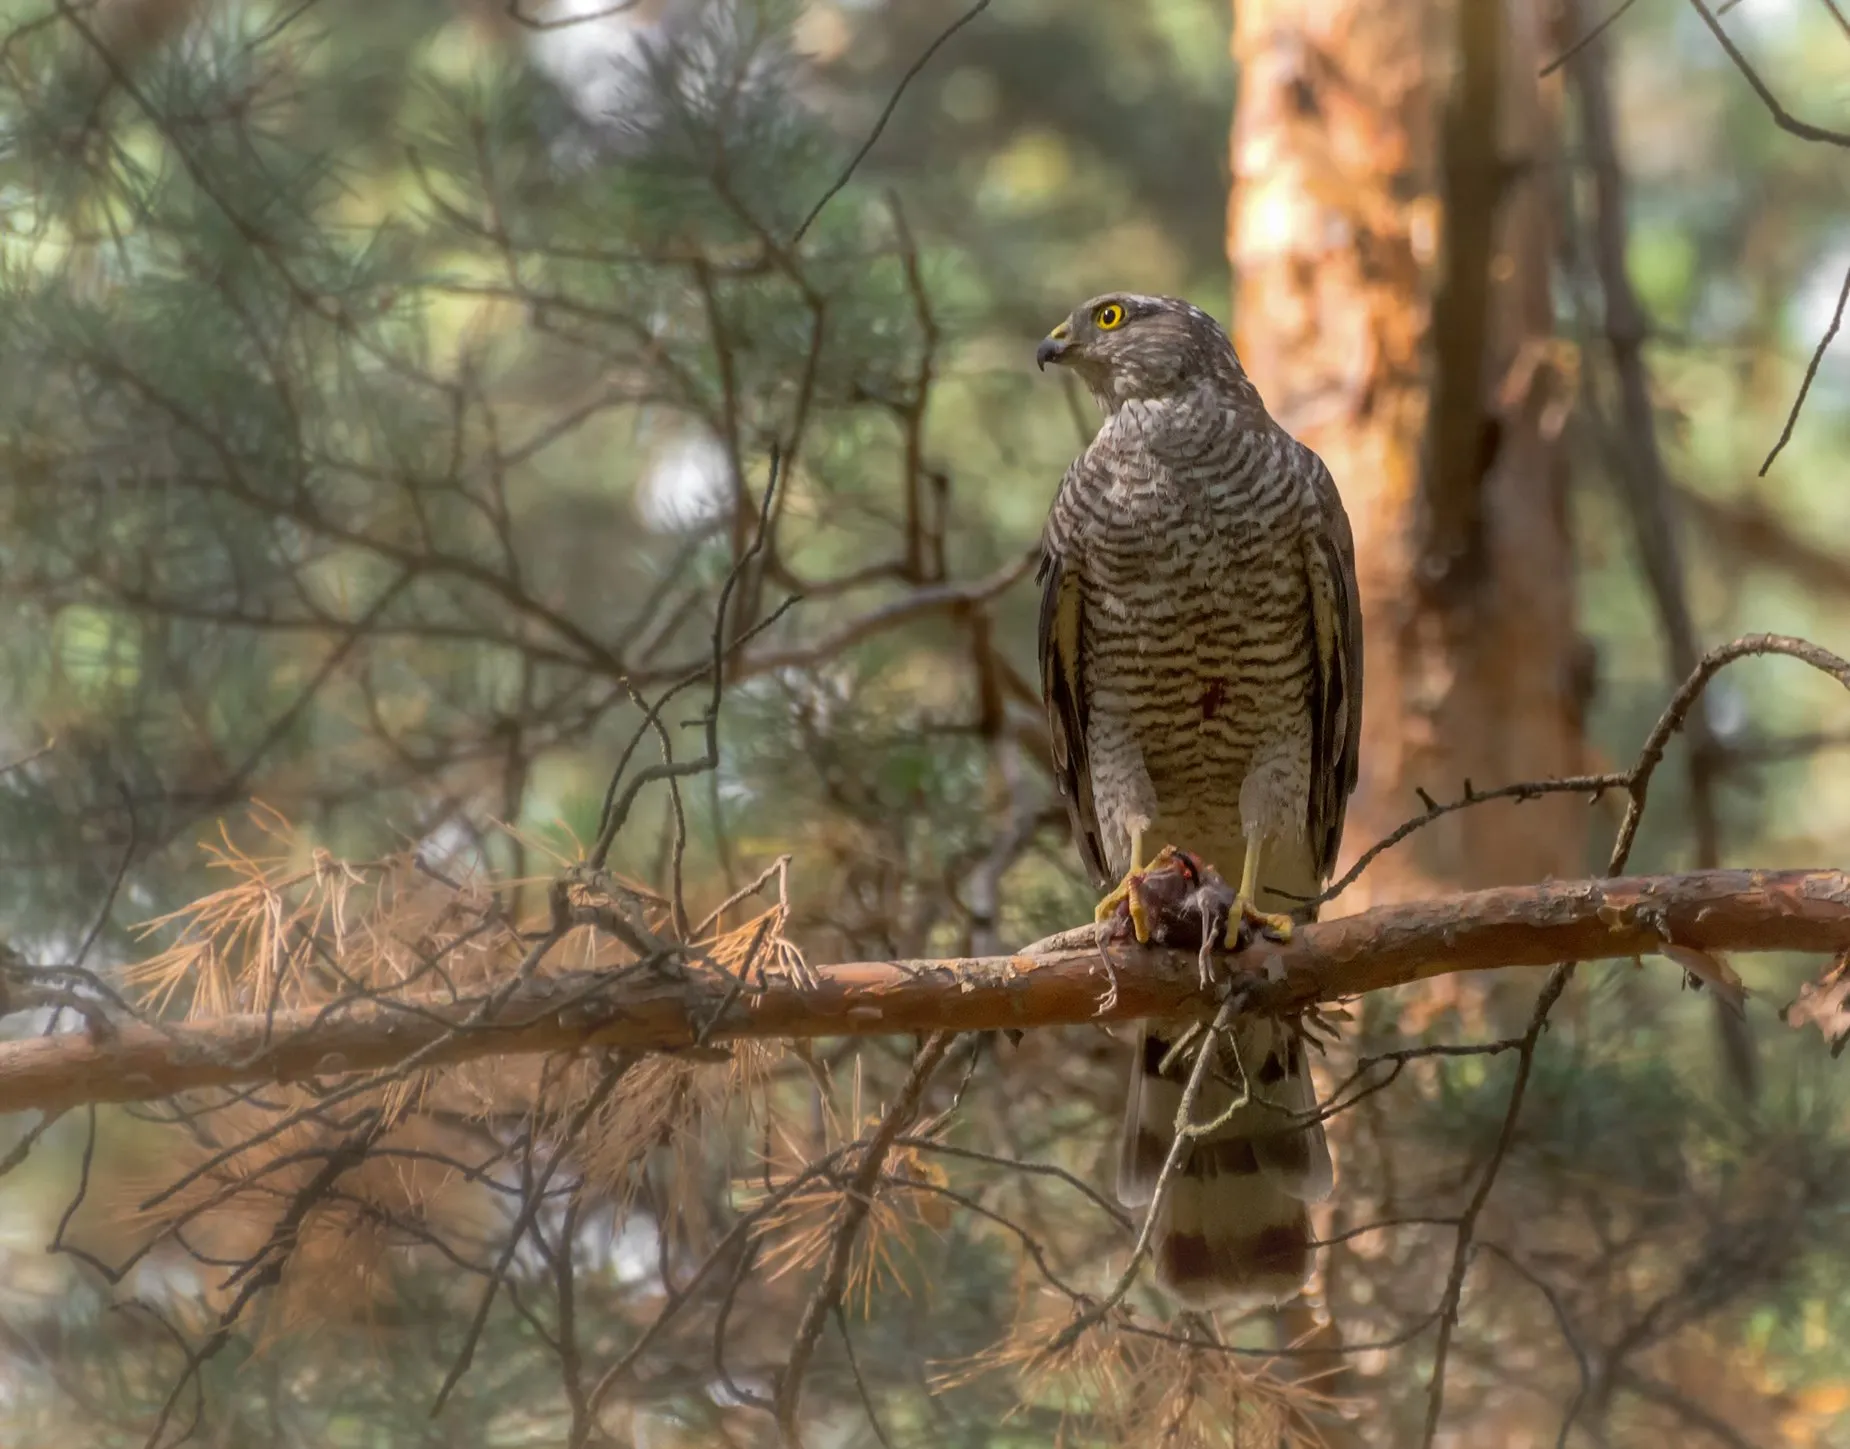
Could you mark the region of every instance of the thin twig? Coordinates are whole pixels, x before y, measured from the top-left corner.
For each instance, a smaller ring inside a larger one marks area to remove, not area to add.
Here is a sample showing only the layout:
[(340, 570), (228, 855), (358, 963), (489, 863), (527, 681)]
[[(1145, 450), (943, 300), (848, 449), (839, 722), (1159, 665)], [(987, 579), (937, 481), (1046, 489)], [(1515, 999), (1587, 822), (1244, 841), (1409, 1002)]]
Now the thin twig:
[(60, 1111), (46, 1111), (31, 1128), (27, 1129), (0, 1160), (0, 1179), (4, 1177), (23, 1163), (40, 1139), (63, 1115)]
[[(1230, 995), (1222, 1003), (1209, 1030), (1203, 1035), (1177, 1108), (1173, 1135), (1128, 1261), (1110, 1291), (1102, 1299), (1078, 1315), (1057, 1334), (1042, 1351), (1044, 1357), (1052, 1357), (1068, 1350), (1082, 1335), (1101, 1322), (1126, 1297), (1149, 1250), (1156, 1223), (1182, 1160), (1192, 1151), (1194, 1139), (1214, 1129), (1215, 1123), (1197, 1125), (1193, 1119), (1193, 1109), (1206, 1081), (1211, 1062), (1235, 1014), (1235, 996)], [(1249, 1090), (1243, 1070), (1241, 1091), (1222, 1118), (1247, 1104)]]
[(842, 1342), (852, 1378), (870, 1428), (883, 1449), (894, 1449), (882, 1425), (861, 1370), (845, 1314), (838, 1301), (833, 1312), (833, 1318)]
[(1362, 853), (1346, 873), (1311, 900), (1319, 905), (1337, 898), (1361, 877), (1376, 858), (1418, 831), (1451, 814), (1498, 800), (1512, 800), (1520, 803), (1557, 794), (1581, 794), (1596, 802), (1608, 791), (1624, 788), (1629, 780), (1626, 774), (1606, 774), (1560, 777), (1479, 790), (1467, 779), (1459, 798), (1441, 803), (1422, 790), (1416, 792), (1425, 808), (1424, 814), (1410, 818)]
[(1729, 1449), (1760, 1449), (1754, 1443), (1718, 1416), (1670, 1386), (1639, 1372), (1627, 1369), (1618, 1376), (1619, 1387), (1672, 1413), (1686, 1425), (1702, 1432)]
[[(1447, 1361), (1459, 1313), (1465, 1275), (1470, 1264), (1476, 1224), (1512, 1144), (1532, 1071), (1536, 1048), (1551, 1011), (1573, 977), (1576, 962), (1565, 960), (1557, 964), (1539, 993), (1518, 1052), (1518, 1064), (1495, 1145), (1459, 1221), (1452, 1260), (1438, 1314), (1438, 1326), (1421, 1449), (1433, 1449), (1444, 1404)], [(1710, 651), (1671, 699), (1645, 741), (1627, 779), (1628, 807), (1608, 859), (1608, 878), (1615, 878), (1627, 865), (1647, 801), (1650, 784), (1671, 738), (1684, 726), (1711, 681), (1721, 670), (1743, 658), (1774, 654), (1795, 658), (1825, 673), (1850, 690), (1850, 662), (1801, 638), (1752, 634)]]
[(1850, 134), (1818, 126), (1794, 117), (1777, 98), (1752, 64), (1728, 35), (1716, 16), (1702, 0), (1689, 0), (1720, 45), (1762, 102), (1780, 129), (1806, 140), (1850, 148)]
[(1850, 296), (1850, 269), (1847, 270), (1830, 322), (1812, 354), (1799, 389), (1778, 439), (1760, 468), (1758, 476), (1764, 477), (1792, 436), (1800, 412), (1803, 407), (1826, 352), (1839, 331)]
[(897, 1138), (917, 1118), (929, 1081), (956, 1036), (943, 1030), (932, 1034), (919, 1050), (908, 1077), (865, 1149), (844, 1191), (839, 1219), (833, 1233), (825, 1266), (797, 1326), (792, 1351), (778, 1378), (773, 1410), (781, 1439), (787, 1445), (800, 1446), (802, 1441), (797, 1419), (803, 1385), (813, 1353), (827, 1320), (841, 1302), (855, 1245), (871, 1207), (887, 1156)]
[(561, 1130), (558, 1143), (517, 1210), (500, 1255), (465, 1334), (464, 1341), (431, 1404), (430, 1415), (435, 1419), (470, 1365), (498, 1289), (545, 1196), (547, 1185), (570, 1151), (576, 1146), (579, 1134), (639, 1058), (639, 1054), (625, 1054), (606, 1064), (595, 1088), (582, 1101)]
[(51, 752), (55, 745), (54, 738), (25, 755), (0, 764), (0, 777), (25, 768)]
[(1548, 1303), (1565, 1342), (1575, 1359), (1579, 1377), (1575, 1393), (1566, 1408), (1557, 1434), (1556, 1449), (1567, 1449), (1569, 1436), (1592, 1386), (1593, 1372), (1589, 1355), (1560, 1296), (1539, 1273), (1524, 1262), (1511, 1250), (1493, 1241), (1485, 1240), (1477, 1244), (1482, 1250), (1492, 1253), (1537, 1290)]
[(1554, 59), (1542, 67), (1538, 74), (1538, 79), (1545, 79), (1574, 59), (1581, 51), (1595, 42), (1636, 4), (1638, 0), (1622, 0), (1621, 4), (1608, 15), (1585, 31)]
[(761, 501), (756, 532), (728, 572), (716, 602), (710, 656), (704, 665), (683, 677), (645, 714), (645, 724), (659, 728), (659, 712), (679, 689), (705, 677), (709, 682), (709, 698), (702, 716), (703, 750), (699, 758), (678, 763), (666, 760), (638, 773), (620, 797), (616, 792), (627, 763), (628, 751), (614, 772), (606, 792), (597, 839), (586, 861), (591, 870), (601, 870), (642, 788), (659, 780), (676, 780), (714, 769), (718, 762), (718, 719), (726, 680), (725, 663), (729, 652), (750, 637), (749, 632), (729, 640), (727, 627), (733, 595), (750, 566), (767, 544), (773, 506), (781, 479), (781, 455), (775, 447), (771, 450), (764, 496)]
[[(1650, 322), (1629, 277), (1625, 175), (1620, 163), (1605, 44), (1584, 46), (1570, 69), (1580, 104), (1584, 144), (1594, 179), (1593, 258), (1604, 303), (1604, 331), (1619, 389), (1617, 426), (1602, 428), (1602, 440), (1611, 453), (1639, 559), (1655, 606), (1672, 682), (1688, 678), (1702, 653), (1690, 605), (1673, 487), (1661, 448), (1643, 349)], [(1719, 750), (1705, 710), (1698, 707), (1691, 718), (1686, 760), (1695, 867), (1712, 868), (1721, 862), (1722, 845), (1717, 793)], [(1751, 1098), (1758, 1084), (1753, 1038), (1742, 1021), (1717, 1003), (1725, 1060), (1739, 1092)], [(1566, 0), (1568, 17), (1580, 16), (1587, 0)], [(1584, 383), (1590, 403), (1594, 388), (1590, 373)]]
[(868, 135), (835, 180), (819, 198), (792, 235), (788, 245), (793, 248), (799, 244), (826, 207), (846, 186), (879, 139), (909, 85), (924, 69), (943, 45), (987, 8), (991, 0), (978, 0), (939, 33), (903, 74)]

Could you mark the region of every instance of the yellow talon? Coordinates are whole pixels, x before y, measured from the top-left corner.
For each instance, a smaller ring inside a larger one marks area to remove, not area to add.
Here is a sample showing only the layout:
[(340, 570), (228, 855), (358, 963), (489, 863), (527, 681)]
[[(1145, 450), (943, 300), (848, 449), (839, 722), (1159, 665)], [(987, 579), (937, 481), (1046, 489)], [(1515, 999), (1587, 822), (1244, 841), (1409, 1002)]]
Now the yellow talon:
[(1114, 889), (1099, 902), (1095, 910), (1095, 922), (1106, 922), (1121, 902), (1126, 904), (1135, 939), (1140, 944), (1148, 944), (1151, 938), (1150, 924), (1147, 910), (1139, 892), (1135, 887), (1135, 881), (1142, 873), (1142, 830), (1132, 830), (1131, 835), (1131, 852), (1129, 866), (1124, 877)]
[(1243, 923), (1250, 923), (1256, 932), (1285, 944), (1292, 939), (1294, 924), (1290, 916), (1285, 914), (1260, 912), (1244, 896), (1236, 902), (1235, 909), (1229, 912), (1223, 940), (1224, 947), (1229, 951), (1239, 949)]
[(1223, 943), (1227, 950), (1239, 949), (1243, 925), (1250, 923), (1257, 932), (1282, 942), (1290, 942), (1295, 924), (1287, 914), (1260, 912), (1254, 904), (1258, 887), (1259, 864), (1261, 852), (1261, 839), (1256, 836), (1246, 846), (1241, 883), (1235, 906), (1228, 914)]
[(1095, 910), (1095, 922), (1105, 922), (1111, 917), (1120, 903), (1126, 904), (1135, 937), (1139, 944), (1149, 944), (1151, 934), (1147, 911), (1134, 882), (1142, 872), (1134, 870), (1125, 876), (1124, 880), (1099, 902)]

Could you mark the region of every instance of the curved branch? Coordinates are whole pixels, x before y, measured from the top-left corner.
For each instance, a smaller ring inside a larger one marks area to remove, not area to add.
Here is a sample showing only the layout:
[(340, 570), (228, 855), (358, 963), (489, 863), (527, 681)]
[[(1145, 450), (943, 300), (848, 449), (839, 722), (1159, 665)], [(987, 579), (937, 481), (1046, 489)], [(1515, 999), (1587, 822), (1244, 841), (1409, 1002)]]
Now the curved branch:
[[(0, 1044), (0, 1113), (154, 1099), (185, 1091), (393, 1070), (413, 1059), (419, 1069), (489, 1057), (607, 1047), (670, 1052), (744, 1038), (807, 1038), (943, 1030), (1016, 1029), (1206, 1012), (1195, 951), (1112, 946), (1119, 990), (1109, 1010), (1099, 1010), (1107, 984), (1089, 928), (1063, 934), (1010, 957), (862, 962), (819, 968), (814, 987), (775, 978), (748, 991), (727, 973), (673, 969), (537, 974), (483, 1003), (393, 1002), (370, 997), (310, 1011), (232, 1016), (190, 1026), (120, 1023), (111, 1033), (77, 1032)], [(1674, 946), (1700, 952), (1850, 949), (1850, 874), (1832, 870), (1731, 870), (1503, 888), (1396, 905), (1301, 928), (1291, 944), (1256, 943), (1237, 960), (1247, 1009), (1284, 1012), (1454, 972), (1640, 956)]]
[(1795, 117), (1781, 102), (1745, 55), (1729, 36), (1704, 0), (1689, 0), (1736, 68), (1748, 83), (1780, 129), (1806, 140), (1850, 148), (1850, 133), (1818, 126)]

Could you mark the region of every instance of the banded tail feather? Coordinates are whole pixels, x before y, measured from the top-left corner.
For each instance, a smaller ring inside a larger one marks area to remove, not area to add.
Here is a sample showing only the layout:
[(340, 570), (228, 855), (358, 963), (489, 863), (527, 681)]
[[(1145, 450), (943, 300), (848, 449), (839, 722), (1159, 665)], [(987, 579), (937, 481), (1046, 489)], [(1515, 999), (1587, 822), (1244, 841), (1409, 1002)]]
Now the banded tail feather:
[[(1062, 476), (1044, 531), (1039, 653), (1055, 773), (1082, 856), (1108, 914), (1137, 905), (1130, 925), (1143, 936), (1149, 900), (1129, 893), (1151, 847), (1173, 846), (1217, 867), (1230, 911), (1305, 919), (1335, 866), (1362, 745), (1363, 637), (1353, 532), (1324, 462), (1271, 418), (1222, 326), (1184, 299), (1115, 291), (1087, 301), (1051, 330), (1035, 350), (1036, 364), (1069, 367), (1102, 408), (1100, 430)], [(1328, 1194), (1332, 1172), (1321, 1126), (1296, 1126), (1257, 1099), (1204, 1140), (1191, 1142), (1156, 1224), (1158, 1278), (1189, 1303), (1288, 1298), (1307, 1277), (1312, 1255), (1305, 1203)], [(1128, 1204), (1148, 1203), (1170, 1145), (1190, 1054), (1157, 1071), (1181, 1026), (1161, 1022), (1146, 1031), (1128, 1107), (1119, 1192)], [(1254, 1072), (1254, 1096), (1296, 1110), (1314, 1102), (1301, 1046), (1290, 1028), (1256, 1020), (1236, 1023), (1238, 1054)], [(1196, 1115), (1212, 1119), (1239, 1098), (1239, 1072), (1229, 1061)], [(1212, 948), (1202, 953), (1204, 975), (1216, 970)], [(1195, 899), (1205, 933), (1209, 900)], [(1170, 903), (1180, 913), (1193, 886)], [(1234, 880), (1255, 899), (1236, 900)]]
[[(1314, 1256), (1307, 1203), (1327, 1197), (1334, 1177), (1323, 1125), (1293, 1126), (1291, 1117), (1317, 1105), (1302, 1041), (1290, 1027), (1269, 1019), (1239, 1021), (1233, 1029), (1239, 1059), (1253, 1075), (1249, 1102), (1232, 1111), (1223, 1127), (1189, 1145), (1172, 1178), (1151, 1237), (1158, 1284), (1183, 1305), (1196, 1309), (1283, 1302), (1298, 1293), (1309, 1274)], [(1118, 1196), (1127, 1207), (1148, 1206), (1174, 1139), (1176, 1117), (1194, 1054), (1192, 1047), (1172, 1054), (1173, 1039), (1157, 1028), (1143, 1029), (1132, 1074), (1121, 1148)], [(1240, 1097), (1242, 1072), (1222, 1045), (1193, 1107), (1192, 1118), (1200, 1123), (1219, 1119)]]

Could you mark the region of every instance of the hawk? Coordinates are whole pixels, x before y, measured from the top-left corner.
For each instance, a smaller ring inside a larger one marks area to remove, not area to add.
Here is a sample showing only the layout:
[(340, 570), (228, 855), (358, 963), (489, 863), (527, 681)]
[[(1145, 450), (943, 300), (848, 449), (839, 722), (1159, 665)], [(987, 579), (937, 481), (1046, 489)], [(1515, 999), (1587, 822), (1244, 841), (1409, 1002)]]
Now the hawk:
[[(1181, 299), (1114, 292), (1083, 304), (1040, 343), (1035, 360), (1072, 369), (1105, 414), (1095, 438), (1064, 474), (1044, 531), (1039, 648), (1054, 763), (1079, 848), (1098, 888), (1122, 881), (1098, 907), (1101, 920), (1127, 895), (1129, 878), (1166, 844), (1194, 853), (1240, 885), (1227, 939), (1233, 946), (1244, 923), (1287, 938), (1294, 919), (1307, 920), (1337, 858), (1347, 800), (1357, 781), (1363, 646), (1350, 525), (1325, 464), (1270, 417), (1220, 325)], [(1333, 1174), (1322, 1125), (1292, 1119), (1316, 1105), (1301, 1038), (1281, 1022), (1239, 1019), (1196, 1106), (1195, 1121), (1226, 1120), (1191, 1147), (1173, 1178), (1152, 1237), (1158, 1282), (1188, 1307), (1286, 1300), (1302, 1287), (1312, 1259), (1307, 1203), (1328, 1196)], [(1125, 1113), (1117, 1194), (1128, 1207), (1148, 1204), (1169, 1149), (1190, 1053), (1173, 1049), (1190, 1023), (1150, 1023), (1142, 1028)]]

